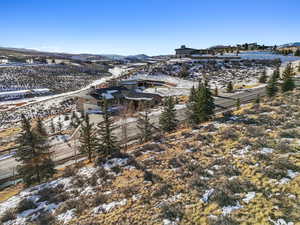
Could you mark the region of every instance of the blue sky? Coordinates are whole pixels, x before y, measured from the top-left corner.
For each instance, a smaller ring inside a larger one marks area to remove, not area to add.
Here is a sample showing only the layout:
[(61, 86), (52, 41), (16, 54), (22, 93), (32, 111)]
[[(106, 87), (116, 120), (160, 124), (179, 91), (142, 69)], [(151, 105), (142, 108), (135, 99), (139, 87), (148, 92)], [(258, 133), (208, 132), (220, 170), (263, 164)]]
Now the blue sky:
[(248, 42), (255, 42), (267, 44), (281, 44), (300, 40), (300, 0), (211, 0), (207, 1), (201, 0), (1, 0), (0, 7), (1, 22), (0, 37), (0, 46), (33, 48), (48, 51), (53, 51), (77, 53), (118, 54), (128, 55), (145, 53), (150, 55), (167, 54), (173, 54), (175, 48), (183, 44), (197, 48), (204, 48), (219, 44), (232, 44)]

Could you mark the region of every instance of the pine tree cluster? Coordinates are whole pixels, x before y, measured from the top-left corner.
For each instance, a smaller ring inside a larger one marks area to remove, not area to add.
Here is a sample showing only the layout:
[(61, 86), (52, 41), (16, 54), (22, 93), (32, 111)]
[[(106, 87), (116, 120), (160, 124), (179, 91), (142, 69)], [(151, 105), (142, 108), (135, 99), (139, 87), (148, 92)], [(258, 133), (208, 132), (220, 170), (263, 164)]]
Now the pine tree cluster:
[(264, 70), (260, 78), (259, 77), (259, 82), (262, 83), (266, 83), (267, 79), (267, 75), (266, 70)]
[(22, 120), (22, 131), (21, 135), (18, 139), (18, 143), (19, 145), (16, 152), (15, 157), (17, 161), (21, 162), (21, 164), (17, 166), (17, 172), (22, 178), (25, 184), (30, 185), (35, 183), (39, 183), (52, 177), (55, 172), (54, 164), (51, 158), (51, 155), (48, 143), (48, 139), (46, 131), (40, 119), (37, 122), (37, 127), (33, 128), (29, 120), (22, 114), (21, 116)]
[(200, 81), (197, 89), (193, 88), (191, 89), (188, 106), (189, 120), (190, 124), (198, 124), (202, 122), (207, 121), (214, 115), (214, 108), (215, 110), (214, 100), (212, 96), (212, 94), (206, 81), (204, 84)]
[(150, 121), (149, 114), (149, 107), (147, 103), (144, 108), (144, 112), (140, 113), (137, 122), (137, 128), (139, 129), (140, 133), (140, 143), (143, 143), (151, 140), (152, 138), (153, 131), (153, 127)]
[(172, 96), (168, 97), (164, 103), (164, 107), (163, 111), (160, 116), (159, 121), (160, 126), (163, 131), (168, 132), (175, 130), (177, 126), (178, 122), (177, 118), (176, 120), (176, 115), (175, 102)]
[(293, 78), (293, 77), (295, 74), (293, 70), (293, 68), (290, 62), (285, 69), (283, 73), (283, 82), (281, 87), (282, 91), (283, 92), (290, 91), (294, 89), (295, 88), (295, 84)]
[(278, 91), (277, 82), (278, 76), (278, 72), (275, 70), (272, 75), (269, 79), (266, 87), (266, 93), (268, 97), (272, 97), (275, 96)]
[(79, 140), (81, 144), (79, 149), (81, 153), (88, 154), (88, 158), (90, 162), (92, 161), (92, 157), (93, 157), (98, 147), (99, 143), (98, 139), (96, 136), (96, 130), (93, 123), (90, 123), (89, 116), (90, 115), (85, 115), (84, 120), (81, 124), (80, 135)]

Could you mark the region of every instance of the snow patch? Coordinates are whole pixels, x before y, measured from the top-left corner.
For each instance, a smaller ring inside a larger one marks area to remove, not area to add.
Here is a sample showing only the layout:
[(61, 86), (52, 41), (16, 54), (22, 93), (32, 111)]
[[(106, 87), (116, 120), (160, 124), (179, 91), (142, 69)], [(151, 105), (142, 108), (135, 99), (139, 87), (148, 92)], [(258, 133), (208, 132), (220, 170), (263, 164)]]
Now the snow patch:
[(115, 158), (108, 160), (104, 165), (103, 163), (103, 168), (106, 170), (108, 170), (114, 167), (119, 166), (125, 166), (127, 164), (128, 160), (128, 158)]
[(269, 218), (269, 221), (273, 223), (275, 225), (294, 225), (294, 223), (292, 222), (287, 222), (283, 219), (277, 219), (277, 221), (275, 220), (271, 220), (273, 219)]
[(69, 210), (64, 213), (58, 215), (57, 218), (58, 220), (63, 222), (65, 224), (67, 223), (74, 218), (76, 209), (72, 209), (70, 210)]
[(169, 220), (170, 219), (163, 219), (163, 225), (177, 225), (177, 222)]
[(283, 178), (281, 179), (280, 179), (278, 183), (281, 184), (279, 185), (285, 184), (291, 181), (290, 180), (289, 178)]
[(291, 170), (288, 170), (287, 173), (288, 177), (290, 177), (292, 179), (299, 175), (299, 172), (295, 172)]
[(202, 198), (200, 199), (205, 203), (207, 203), (209, 199), (209, 197), (213, 194), (214, 190), (215, 189), (208, 189), (210, 190), (206, 190)]
[(103, 212), (107, 213), (108, 212), (114, 208), (118, 206), (122, 206), (126, 204), (127, 203), (127, 199), (124, 199), (120, 201), (114, 201), (110, 203), (101, 205), (97, 207), (96, 207), (92, 210), (95, 214)]
[(239, 155), (243, 155), (247, 153), (248, 153), (251, 148), (250, 144), (249, 146), (248, 144), (247, 146), (240, 150), (238, 152)]
[(92, 176), (97, 170), (97, 168), (91, 167), (84, 167), (82, 168), (78, 171), (78, 175), (83, 176), (87, 178), (93, 177)]
[(242, 199), (244, 202), (248, 204), (256, 195), (256, 193), (254, 192), (248, 192), (245, 197), (245, 198)]
[(264, 154), (272, 153), (273, 151), (273, 149), (271, 148), (262, 148), (261, 153)]
[(233, 206), (226, 206), (222, 208), (222, 213), (224, 216), (230, 214), (232, 211), (237, 210), (241, 208), (243, 208), (243, 206), (241, 206), (238, 202), (237, 205)]

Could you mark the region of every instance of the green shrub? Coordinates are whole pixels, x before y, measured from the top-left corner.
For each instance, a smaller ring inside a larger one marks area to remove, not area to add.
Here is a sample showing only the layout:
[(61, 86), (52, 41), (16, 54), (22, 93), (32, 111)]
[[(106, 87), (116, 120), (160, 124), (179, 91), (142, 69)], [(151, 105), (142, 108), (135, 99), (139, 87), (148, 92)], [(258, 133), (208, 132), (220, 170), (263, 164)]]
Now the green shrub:
[(264, 169), (263, 168), (263, 173), (268, 177), (272, 179), (278, 179), (278, 180), (282, 178), (287, 176), (287, 171), (284, 169), (277, 169), (273, 167), (269, 167)]
[(228, 165), (225, 165), (223, 171), (225, 176), (231, 177), (232, 176), (239, 176), (241, 174), (239, 170), (240, 169), (238, 169), (234, 166), (230, 164), (226, 164)]
[(170, 219), (168, 220), (174, 221), (178, 219), (181, 220), (184, 214), (179, 206), (175, 204), (166, 204), (166, 203), (161, 206), (161, 210), (162, 214), (165, 219)]
[(232, 218), (228, 216), (219, 216), (221, 217), (214, 218), (210, 218), (209, 221), (209, 225), (239, 225), (239, 223)]
[(138, 192), (139, 187), (136, 185), (132, 186), (127, 186), (119, 189), (119, 192), (123, 194), (125, 198), (129, 198), (131, 197)]
[(21, 200), (16, 209), (18, 213), (20, 213), (24, 211), (29, 209), (33, 209), (37, 207), (35, 203), (31, 200), (27, 199), (22, 199), (24, 200)]
[(231, 205), (235, 205), (237, 199), (230, 193), (223, 191), (225, 190), (220, 189), (216, 189), (212, 194), (210, 198), (211, 201), (214, 201), (218, 203), (220, 207), (228, 206)]
[(49, 213), (42, 213), (33, 221), (33, 225), (58, 225), (59, 223), (55, 216), (53, 214)]
[(79, 188), (83, 187), (86, 183), (86, 179), (84, 177), (77, 175), (73, 177), (71, 181), (74, 186), (78, 188)]
[(298, 130), (294, 129), (291, 129), (287, 130), (281, 131), (279, 135), (281, 136), (279, 137), (286, 138), (299, 138), (300, 136), (300, 132)]
[(63, 177), (69, 177), (77, 175), (76, 174), (77, 169), (72, 166), (67, 166), (63, 171)]
[(230, 127), (226, 127), (222, 129), (219, 133), (222, 139), (228, 140), (226, 139), (237, 140), (239, 137), (239, 133), (234, 128)]
[(286, 158), (280, 158), (274, 161), (274, 165), (277, 169), (281, 169), (284, 170), (284, 169), (296, 171), (300, 171), (300, 166), (295, 165), (294, 163)]
[(69, 196), (63, 189), (64, 185), (63, 184), (61, 185), (57, 185), (56, 187), (52, 188), (47, 188), (41, 189), (38, 193), (38, 194), (40, 197), (39, 202), (48, 201), (51, 203), (56, 203), (64, 201), (68, 199), (69, 197)]
[(255, 191), (256, 189), (256, 188), (250, 181), (246, 180), (242, 180), (238, 178), (234, 178), (236, 179), (227, 180), (223, 185), (223, 189), (231, 192), (232, 193), (240, 193), (244, 192)]
[(200, 192), (205, 188), (207, 187), (207, 181), (204, 180), (199, 177), (200, 176), (194, 175), (189, 181), (189, 186), (193, 189), (198, 191), (199, 192)]
[(6, 210), (0, 218), (0, 220), (2, 223), (12, 220), (16, 219), (16, 211), (13, 209), (9, 209), (7, 210)]
[(171, 189), (171, 185), (167, 184), (161, 184), (163, 185), (159, 185), (158, 189), (156, 190), (152, 193), (152, 196), (156, 198), (161, 196), (166, 195), (168, 196), (171, 192), (170, 189)]
[(82, 203), (78, 200), (71, 199), (69, 200), (68, 200), (64, 202), (60, 205), (56, 211), (57, 214), (65, 213), (67, 211), (71, 209), (76, 208), (77, 205)]

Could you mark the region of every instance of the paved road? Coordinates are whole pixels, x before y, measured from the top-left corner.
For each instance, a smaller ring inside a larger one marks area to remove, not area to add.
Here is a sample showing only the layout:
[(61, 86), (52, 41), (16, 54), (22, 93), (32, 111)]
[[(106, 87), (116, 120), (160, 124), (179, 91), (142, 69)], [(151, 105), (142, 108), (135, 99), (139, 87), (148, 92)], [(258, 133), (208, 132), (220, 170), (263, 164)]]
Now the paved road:
[[(237, 98), (240, 98), (241, 103), (247, 103), (254, 100), (258, 95), (263, 96), (265, 95), (265, 87), (256, 88), (237, 93), (231, 94), (230, 96), (218, 97), (215, 98), (216, 112), (220, 112), (230, 108), (235, 107)], [(75, 138), (70, 142), (57, 145), (52, 148), (53, 152), (54, 152), (53, 157), (54, 161), (59, 161), (70, 157), (76, 155), (78, 152), (77, 148), (78, 144), (78, 140)], [(18, 163), (13, 157), (11, 157), (0, 161), (0, 181), (4, 179), (12, 176)], [(136, 121), (131, 122), (127, 123), (127, 135), (129, 140), (135, 138), (137, 133)], [(177, 118), (180, 122), (186, 119), (186, 108), (181, 108), (177, 110)], [(159, 116), (159, 112), (155, 112), (150, 114), (150, 120), (156, 127), (158, 124)], [(116, 137), (121, 138), (122, 131), (121, 127), (114, 131)], [(296, 83), (300, 86), (300, 77), (297, 77)]]

